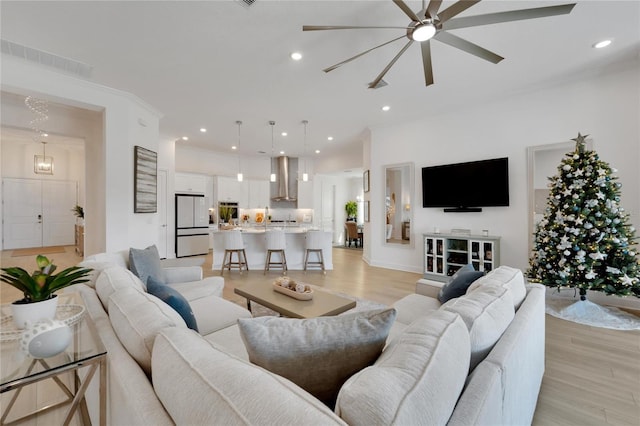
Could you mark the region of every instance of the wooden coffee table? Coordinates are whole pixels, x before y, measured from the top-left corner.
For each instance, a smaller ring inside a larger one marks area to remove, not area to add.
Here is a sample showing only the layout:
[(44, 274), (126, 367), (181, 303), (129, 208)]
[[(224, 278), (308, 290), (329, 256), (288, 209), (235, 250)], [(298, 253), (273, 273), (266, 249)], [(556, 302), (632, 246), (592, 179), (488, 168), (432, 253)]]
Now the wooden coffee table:
[(319, 290), (314, 289), (313, 299), (309, 300), (298, 300), (289, 296), (274, 291), (271, 282), (265, 282), (263, 283), (254, 283), (235, 288), (234, 292), (246, 298), (248, 309), (251, 310), (250, 300), (277, 312), (284, 316), (292, 318), (312, 318), (322, 316), (330, 316), (339, 314), (355, 307), (357, 301)]

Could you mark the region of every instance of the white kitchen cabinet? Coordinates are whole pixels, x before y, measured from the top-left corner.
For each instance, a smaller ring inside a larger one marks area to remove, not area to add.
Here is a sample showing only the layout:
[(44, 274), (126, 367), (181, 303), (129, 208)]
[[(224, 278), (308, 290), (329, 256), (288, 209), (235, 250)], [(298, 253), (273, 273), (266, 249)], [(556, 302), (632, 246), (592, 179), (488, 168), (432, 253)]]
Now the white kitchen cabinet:
[(303, 182), (305, 181), (298, 181), (297, 207), (301, 209), (314, 209), (313, 196), (313, 182), (311, 181)]
[(248, 183), (249, 194), (248, 195), (248, 207), (253, 209), (258, 208), (264, 208), (270, 205), (270, 182), (267, 180), (249, 180)]
[(174, 186), (174, 191), (177, 193), (193, 193), (206, 194), (207, 188), (207, 176), (198, 174), (188, 173), (175, 173)]
[(248, 181), (238, 182), (235, 177), (217, 176), (216, 181), (216, 186), (218, 201), (233, 202), (238, 202), (238, 207), (243, 208), (248, 208), (249, 203), (248, 188)]

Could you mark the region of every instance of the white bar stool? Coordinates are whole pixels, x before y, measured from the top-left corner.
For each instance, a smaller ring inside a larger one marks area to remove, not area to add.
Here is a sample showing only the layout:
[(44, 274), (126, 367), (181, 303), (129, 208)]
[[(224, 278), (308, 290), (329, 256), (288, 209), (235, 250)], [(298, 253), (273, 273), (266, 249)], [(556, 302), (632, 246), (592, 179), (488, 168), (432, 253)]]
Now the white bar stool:
[[(306, 232), (305, 242), (305, 246), (306, 250), (304, 264), (305, 272), (310, 265), (319, 266), (324, 274), (326, 274), (323, 255), (322, 242), (323, 232), (316, 230), (310, 230)], [(310, 253), (316, 253), (317, 261), (309, 261), (309, 257)]]
[[(272, 230), (268, 230), (265, 235), (267, 251), (264, 270), (264, 275), (272, 266), (277, 267), (282, 269), (284, 276), (288, 271), (285, 252), (286, 246), (286, 237), (285, 232), (281, 229), (274, 229)], [(271, 261), (271, 257), (274, 252), (280, 255), (280, 261)]]
[[(232, 267), (237, 267), (242, 275), (243, 268), (248, 271), (249, 270), (241, 232), (238, 230), (230, 230), (228, 231), (223, 231), (223, 241), (225, 250), (220, 275), (223, 275), (225, 267), (230, 271)], [(233, 254), (235, 253), (237, 257), (237, 262), (233, 262)]]

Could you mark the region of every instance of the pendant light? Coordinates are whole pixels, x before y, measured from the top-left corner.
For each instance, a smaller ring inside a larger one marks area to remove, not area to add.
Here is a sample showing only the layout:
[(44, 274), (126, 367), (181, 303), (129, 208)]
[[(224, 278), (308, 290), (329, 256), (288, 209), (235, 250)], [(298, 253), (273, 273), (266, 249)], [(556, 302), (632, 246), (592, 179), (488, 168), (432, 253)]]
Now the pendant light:
[(235, 122), (238, 126), (238, 169), (237, 178), (238, 182), (242, 182), (243, 180), (243, 175), (241, 169), (240, 147), (241, 137), (241, 130), (242, 121), (239, 120)]
[(274, 147), (274, 131), (275, 121), (269, 121), (269, 123), (271, 127), (271, 155), (270, 162), (271, 168), (270, 166), (271, 171), (270, 176), (270, 182), (276, 182), (276, 174), (273, 169)]
[(302, 180), (306, 182), (308, 181), (307, 164), (306, 152), (307, 136), (307, 127), (308, 121), (306, 120), (301, 121), (304, 125), (304, 171), (302, 176)]

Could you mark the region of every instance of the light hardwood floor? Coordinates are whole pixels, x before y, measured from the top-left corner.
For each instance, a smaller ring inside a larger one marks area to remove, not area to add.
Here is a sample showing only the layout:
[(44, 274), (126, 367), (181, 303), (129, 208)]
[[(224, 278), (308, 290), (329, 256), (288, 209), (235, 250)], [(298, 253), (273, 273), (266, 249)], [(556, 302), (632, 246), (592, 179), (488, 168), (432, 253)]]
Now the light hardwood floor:
[[(585, 326), (546, 315), (546, 368), (533, 425), (629, 425), (640, 426), (640, 331), (621, 331)], [(318, 286), (387, 304), (391, 304), (406, 295), (414, 292), (415, 281), (420, 278), (419, 274), (396, 271), (368, 266), (362, 259), (362, 250), (333, 248), (334, 270), (324, 275), (318, 271), (290, 271), (289, 276)], [(236, 271), (224, 273), (225, 281), (224, 297), (245, 307), (245, 299), (232, 292), (235, 287), (251, 282), (265, 280), (264, 272), (252, 270), (241, 275)], [(0, 266), (22, 266), (29, 271), (35, 267), (33, 256), (25, 257), (11, 257), (11, 251), (2, 251), (0, 258)], [(73, 251), (73, 247), (67, 247), (67, 253), (50, 255), (61, 268), (77, 263), (80, 259)], [(7, 303), (16, 298), (18, 293), (4, 283), (0, 288), (0, 302)], [(219, 271), (211, 271), (212, 254), (205, 258), (204, 269), (206, 276), (218, 275)], [(49, 417), (30, 424), (48, 425), (56, 423)], [(266, 279), (278, 277), (279, 271), (267, 273)]]

